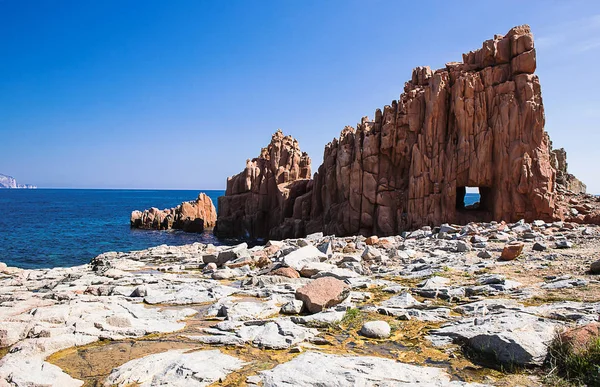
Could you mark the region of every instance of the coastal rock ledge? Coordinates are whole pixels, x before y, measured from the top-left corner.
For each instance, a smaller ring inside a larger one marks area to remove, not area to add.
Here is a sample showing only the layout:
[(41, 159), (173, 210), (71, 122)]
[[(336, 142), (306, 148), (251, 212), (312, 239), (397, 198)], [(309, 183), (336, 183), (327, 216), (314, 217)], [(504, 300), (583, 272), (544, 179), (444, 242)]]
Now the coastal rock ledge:
[[(84, 265), (62, 268), (24, 270), (0, 263), (0, 387), (163, 386), (334, 387), (375, 386), (413, 386), (452, 387), (517, 386), (532, 387), (545, 385), (551, 368), (543, 365), (557, 335), (572, 343), (586, 343), (590, 336), (596, 340), (600, 307), (600, 285), (597, 262), (600, 252), (600, 227), (537, 220), (530, 223), (481, 222), (463, 226), (444, 224), (395, 236), (377, 238), (324, 236), (320, 233), (249, 247), (246, 243), (230, 246), (196, 243), (180, 246), (159, 246), (140, 251), (103, 253)], [(506, 245), (520, 244), (519, 257), (507, 261), (500, 259)]]
[[(219, 199), (219, 218), (215, 231), (218, 236), (247, 236), (280, 240), (320, 232), (335, 236), (364, 235), (392, 236), (406, 231), (444, 223), (465, 224), (475, 221), (545, 221), (566, 220), (578, 223), (598, 223), (600, 217), (596, 198), (584, 194), (586, 186), (566, 171), (566, 152), (562, 149), (553, 152), (548, 133), (544, 130), (545, 118), (539, 79), (535, 74), (536, 58), (533, 36), (528, 25), (513, 27), (508, 33), (485, 41), (480, 49), (464, 54), (462, 62), (452, 62), (437, 71), (424, 66), (415, 68), (400, 97), (376, 112), (373, 121), (364, 116), (357, 127), (345, 127), (338, 138), (326, 145), (322, 164), (311, 181), (305, 172), (310, 171), (309, 157), (301, 153), (296, 140), (279, 132), (274, 135), (270, 145), (239, 174), (228, 179), (226, 195)], [(465, 206), (464, 198), (469, 189), (478, 189), (481, 201), (473, 206)]]
[(136, 210), (131, 213), (130, 224), (132, 228), (162, 230), (177, 229), (189, 232), (201, 232), (206, 228), (214, 228), (217, 217), (217, 212), (209, 196), (201, 192), (195, 201), (184, 202), (174, 208), (161, 210), (155, 207), (142, 211)]

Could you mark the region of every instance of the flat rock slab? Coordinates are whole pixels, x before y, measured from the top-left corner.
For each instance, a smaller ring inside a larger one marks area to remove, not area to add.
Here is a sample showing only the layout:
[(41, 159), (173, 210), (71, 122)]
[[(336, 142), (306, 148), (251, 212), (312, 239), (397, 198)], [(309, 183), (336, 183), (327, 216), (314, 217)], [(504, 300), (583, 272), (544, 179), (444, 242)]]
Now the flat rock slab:
[(239, 359), (222, 353), (218, 350), (187, 352), (183, 350), (174, 350), (151, 355), (130, 361), (119, 367), (114, 369), (104, 382), (104, 386), (127, 386), (131, 384), (142, 387), (165, 385), (175, 387), (194, 386), (198, 387), (207, 386), (226, 377), (230, 373), (240, 369), (245, 363)]
[(577, 325), (584, 325), (588, 323), (598, 321), (598, 314), (600, 314), (600, 302), (593, 303), (583, 302), (564, 301), (562, 302), (550, 303), (537, 306), (527, 307), (526, 311), (537, 315), (555, 320), (566, 321), (573, 321), (577, 322)]
[(489, 357), (503, 364), (520, 366), (541, 365), (546, 357), (547, 353), (547, 345), (552, 341), (559, 325), (553, 321), (526, 313), (514, 311), (504, 311), (483, 317), (471, 318), (429, 332), (433, 337), (432, 341), (436, 343), (435, 336), (442, 336), (450, 337), (454, 342), (467, 345), (473, 350), (484, 356)]
[(311, 245), (307, 245), (288, 254), (283, 258), (283, 263), (287, 266), (292, 268), (300, 272), (306, 264), (313, 262), (319, 262), (328, 258), (320, 250), (315, 247)]
[(404, 292), (400, 294), (380, 303), (381, 304), (377, 305), (383, 308), (387, 308), (402, 309), (411, 307), (417, 305), (422, 304), (414, 298), (409, 292)]
[(237, 301), (234, 299), (226, 298), (215, 304), (207, 311), (207, 315), (211, 316), (216, 314), (217, 317), (224, 317), (230, 320), (249, 320), (266, 318), (276, 314), (280, 311), (280, 307), (273, 299), (265, 300), (259, 299), (247, 301)]
[(455, 381), (450, 381), (450, 376), (441, 368), (414, 366), (388, 359), (372, 357), (344, 356), (311, 352), (305, 352), (287, 363), (281, 364), (270, 370), (259, 372), (264, 387), (294, 386), (349, 387), (386, 386), (412, 386), (416, 385), (436, 387), (449, 386), (481, 386)]
[(34, 357), (34, 358), (25, 359), (21, 358), (17, 359), (4, 359), (0, 360), (2, 368), (0, 371), (0, 387), (16, 386), (20, 387), (43, 386), (78, 387), (82, 386), (85, 382), (72, 378), (59, 367)]
[(335, 310), (327, 310), (315, 314), (304, 316), (295, 316), (290, 319), (295, 323), (307, 325), (321, 327), (326, 327), (332, 324), (338, 324), (344, 317), (347, 311), (343, 310), (339, 311)]
[(190, 339), (207, 344), (218, 345), (241, 345), (248, 343), (256, 347), (272, 349), (285, 349), (303, 341), (309, 340), (319, 334), (319, 330), (298, 326), (289, 319), (280, 318), (272, 320), (243, 322), (233, 321), (225, 321), (216, 325), (216, 329), (205, 329), (205, 333), (210, 333), (213, 335), (195, 336), (185, 336)]
[(182, 305), (206, 303), (215, 301), (239, 291), (239, 289), (232, 287), (219, 285), (215, 286), (209, 286), (198, 284), (179, 284), (175, 285), (166, 283), (161, 286), (151, 286), (147, 287), (147, 294), (144, 299), (145, 303), (150, 304), (159, 304)]

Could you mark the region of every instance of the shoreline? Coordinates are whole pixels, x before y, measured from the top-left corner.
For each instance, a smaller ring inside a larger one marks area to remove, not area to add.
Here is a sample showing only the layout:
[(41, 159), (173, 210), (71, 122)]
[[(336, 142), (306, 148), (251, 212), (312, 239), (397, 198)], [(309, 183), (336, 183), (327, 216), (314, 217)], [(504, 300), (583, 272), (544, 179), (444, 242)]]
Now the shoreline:
[[(204, 362), (222, 379), (250, 386), (295, 382), (299, 385), (310, 385), (315, 361), (356, 369), (358, 362), (372, 362), (364, 380), (394, 383), (393, 375), (380, 370), (393, 368), (409, 379), (425, 373), (435, 374), (441, 385), (454, 385), (451, 379), (464, 380), (464, 385), (510, 383), (540, 385), (547, 346), (557, 331), (597, 321), (600, 308), (600, 281), (588, 271), (600, 250), (600, 229), (596, 226), (542, 222), (509, 224), (493, 222), (419, 229), (398, 237), (334, 237), (315, 234), (303, 238), (269, 242), (263, 246), (215, 246), (198, 243), (179, 246), (162, 245), (138, 251), (102, 253), (86, 265), (46, 269), (0, 269), (0, 288), (3, 294), (0, 306), (0, 347), (9, 349), (0, 350), (0, 378), (19, 386), (43, 381), (68, 386), (119, 380), (135, 380), (135, 369), (147, 369), (150, 376), (171, 384), (181, 381), (181, 375), (163, 374), (163, 367)], [(496, 364), (506, 364), (507, 358), (530, 371), (523, 373), (500, 372), (462, 352), (463, 347), (497, 356)], [(505, 248), (523, 242), (524, 250), (513, 260), (500, 260)], [(489, 348), (473, 342), (483, 328), (491, 339)], [(495, 346), (493, 337), (511, 337), (512, 347)], [(327, 368), (326, 378), (344, 377)], [(85, 368), (81, 359), (92, 359)]]

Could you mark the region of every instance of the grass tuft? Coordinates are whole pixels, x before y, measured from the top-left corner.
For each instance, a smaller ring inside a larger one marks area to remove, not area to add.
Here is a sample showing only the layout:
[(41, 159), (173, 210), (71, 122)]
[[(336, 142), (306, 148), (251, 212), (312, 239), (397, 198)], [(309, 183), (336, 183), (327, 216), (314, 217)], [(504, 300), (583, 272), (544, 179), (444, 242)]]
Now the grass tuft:
[(553, 380), (553, 384), (561, 386), (560, 379), (575, 385), (600, 386), (600, 337), (596, 336), (591, 339), (581, 348), (576, 348), (570, 343), (564, 341), (558, 334), (549, 347), (548, 357), (546, 363), (550, 371), (547, 378)]
[(357, 322), (357, 321), (361, 316), (361, 312), (359, 309), (355, 308), (351, 308), (346, 311), (346, 313), (341, 321), (341, 325), (348, 326), (352, 325)]

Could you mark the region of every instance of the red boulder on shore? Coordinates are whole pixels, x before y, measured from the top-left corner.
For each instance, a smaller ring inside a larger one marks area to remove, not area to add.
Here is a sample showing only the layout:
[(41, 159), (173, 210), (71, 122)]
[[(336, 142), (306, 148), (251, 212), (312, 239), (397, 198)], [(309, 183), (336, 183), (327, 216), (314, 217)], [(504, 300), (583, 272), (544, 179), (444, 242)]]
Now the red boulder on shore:
[(324, 309), (334, 306), (342, 302), (349, 294), (350, 289), (344, 282), (332, 277), (324, 277), (313, 280), (308, 284), (298, 289), (295, 294), (296, 298), (304, 302), (304, 306), (307, 311), (311, 313), (316, 313), (321, 311)]

